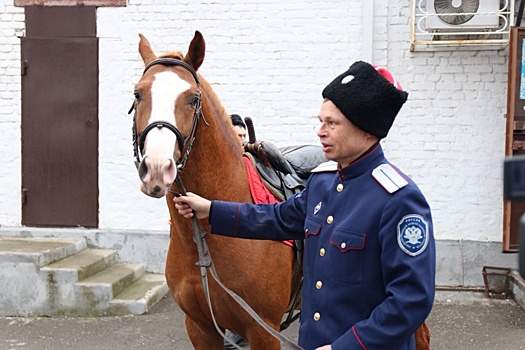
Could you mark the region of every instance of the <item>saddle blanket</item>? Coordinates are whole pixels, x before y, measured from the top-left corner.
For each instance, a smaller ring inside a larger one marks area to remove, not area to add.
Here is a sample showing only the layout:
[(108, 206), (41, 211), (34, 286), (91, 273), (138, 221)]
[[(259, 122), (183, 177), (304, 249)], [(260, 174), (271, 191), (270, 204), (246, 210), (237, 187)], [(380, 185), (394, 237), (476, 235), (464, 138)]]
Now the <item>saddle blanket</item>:
[[(266, 187), (261, 180), (254, 167), (251, 161), (248, 157), (244, 156), (243, 155), (243, 159), (246, 165), (247, 171), (248, 173), (249, 185), (252, 198), (255, 204), (262, 204), (275, 203), (279, 201)], [(291, 247), (295, 246), (293, 240), (290, 240), (281, 242)]]

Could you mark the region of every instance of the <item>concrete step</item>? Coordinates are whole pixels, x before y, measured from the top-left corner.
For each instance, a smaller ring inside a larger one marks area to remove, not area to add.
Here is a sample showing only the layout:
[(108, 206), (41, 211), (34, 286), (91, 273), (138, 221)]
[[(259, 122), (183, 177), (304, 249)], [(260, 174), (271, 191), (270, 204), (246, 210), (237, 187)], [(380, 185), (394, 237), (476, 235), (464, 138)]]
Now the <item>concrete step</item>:
[(108, 295), (111, 299), (119, 294), (145, 274), (144, 267), (142, 264), (130, 264), (118, 263), (102, 271), (76, 283), (77, 287), (87, 290), (91, 290), (91, 293), (95, 294), (104, 293), (108, 293)]
[(116, 255), (116, 251), (105, 249), (87, 249), (76, 254), (53, 263), (41, 268), (41, 271), (48, 271), (56, 276), (60, 274), (71, 275), (72, 281), (75, 282), (82, 280), (103, 270), (113, 265), (117, 262)]
[(169, 292), (167, 284), (164, 275), (156, 274), (146, 274), (128, 288), (111, 300), (107, 311), (112, 315), (143, 314), (147, 312)]
[(33, 263), (38, 267), (46, 265), (77, 253), (87, 248), (87, 244), (85, 239), (62, 238), (20, 238), (0, 237), (0, 263), (4, 262), (21, 263)]
[(169, 291), (163, 275), (147, 274), (142, 263), (118, 263), (116, 252), (108, 249), (88, 248), (85, 239), (27, 238), (0, 238), (0, 280), (9, 281), (0, 294), (0, 316), (55, 316), (59, 315), (78, 316), (94, 316), (140, 314), (146, 312)]

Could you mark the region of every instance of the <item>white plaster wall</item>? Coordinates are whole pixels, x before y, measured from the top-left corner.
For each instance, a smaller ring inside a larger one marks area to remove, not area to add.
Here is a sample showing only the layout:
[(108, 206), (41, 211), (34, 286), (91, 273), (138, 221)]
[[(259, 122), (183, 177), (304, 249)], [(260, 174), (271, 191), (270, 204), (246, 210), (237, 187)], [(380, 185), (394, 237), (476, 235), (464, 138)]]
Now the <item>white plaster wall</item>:
[[(227, 0), (192, 1), (188, 0), (131, 0), (126, 8), (98, 8), (97, 29), (100, 40), (100, 104), (99, 108), (100, 142), (100, 229), (166, 230), (168, 216), (164, 200), (147, 199), (138, 189), (138, 178), (133, 164), (131, 144), (131, 117), (127, 113), (132, 101), (133, 86), (140, 76), (143, 67), (137, 50), (138, 32), (146, 35), (156, 51), (186, 50), (195, 30), (201, 31), (207, 43), (206, 57), (200, 71), (213, 86), (229, 112), (252, 117), (255, 122), (258, 137), (282, 145), (318, 142), (315, 133), (322, 88), (354, 61), (362, 58), (363, 10), (360, 2), (345, 0), (285, 1), (273, 0), (249, 1)], [(487, 241), (502, 241), (502, 164), (504, 149), (507, 69), (508, 51), (409, 52), (410, 14), (408, 2), (374, 2), (374, 62), (389, 67), (410, 94), (409, 99), (399, 115), (384, 144), (388, 158), (407, 172), (420, 185), (433, 210), (436, 238), (441, 239)], [(23, 27), (23, 10), (12, 6), (12, 0), (0, 0), (0, 115), (2, 162), (0, 169), (0, 225), (20, 225), (20, 112), (19, 41), (14, 31)]]

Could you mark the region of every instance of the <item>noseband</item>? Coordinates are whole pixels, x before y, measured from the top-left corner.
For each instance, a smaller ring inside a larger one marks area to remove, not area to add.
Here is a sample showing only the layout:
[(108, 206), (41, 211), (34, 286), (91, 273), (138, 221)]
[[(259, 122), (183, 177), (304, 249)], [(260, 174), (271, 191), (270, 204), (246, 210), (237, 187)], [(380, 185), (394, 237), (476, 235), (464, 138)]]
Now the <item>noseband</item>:
[(175, 125), (165, 121), (158, 121), (148, 124), (140, 134), (138, 134), (136, 121), (137, 109), (137, 99), (133, 102), (132, 106), (128, 112), (130, 114), (135, 111), (133, 119), (132, 132), (132, 137), (134, 153), (134, 158), (135, 166), (138, 168), (143, 159), (142, 152), (147, 134), (154, 128), (160, 129), (165, 128), (169, 130), (175, 134), (177, 140), (177, 144), (182, 154), (185, 147), (186, 149), (182, 158), (177, 161), (177, 167), (180, 171), (184, 167), (194, 142), (199, 118), (202, 116), (202, 103), (200, 86), (200, 82), (196, 72), (191, 66), (181, 60), (170, 58), (162, 58), (153, 61), (148, 64), (143, 71), (143, 76), (153, 65), (176, 66), (181, 66), (191, 73), (196, 83), (198, 89), (199, 95), (196, 103), (192, 127), (189, 135), (185, 139)]

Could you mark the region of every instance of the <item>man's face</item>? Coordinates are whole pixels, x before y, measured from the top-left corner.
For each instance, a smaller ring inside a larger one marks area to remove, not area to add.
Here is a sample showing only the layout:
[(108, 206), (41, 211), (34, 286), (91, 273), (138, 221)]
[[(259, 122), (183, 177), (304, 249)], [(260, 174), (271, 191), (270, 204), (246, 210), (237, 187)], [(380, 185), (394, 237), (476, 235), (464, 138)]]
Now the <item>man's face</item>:
[(234, 125), (234, 127), (235, 131), (241, 140), (241, 142), (244, 142), (246, 139), (246, 130), (242, 127), (238, 125)]
[(319, 114), (319, 119), (321, 124), (316, 134), (320, 139), (321, 145), (327, 159), (336, 161), (343, 167), (347, 166), (369, 148), (378, 139), (363, 131), (350, 122), (334, 104), (329, 100), (324, 100), (321, 106)]

